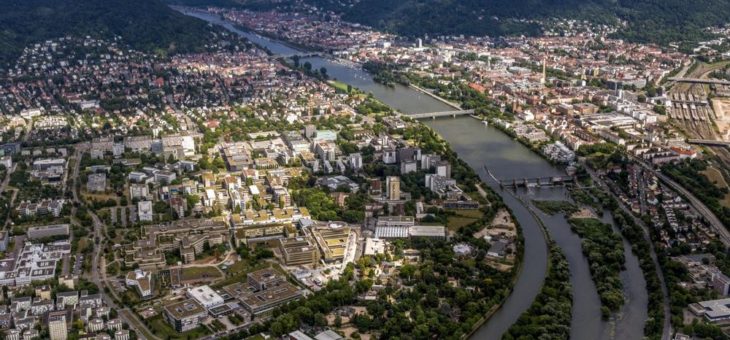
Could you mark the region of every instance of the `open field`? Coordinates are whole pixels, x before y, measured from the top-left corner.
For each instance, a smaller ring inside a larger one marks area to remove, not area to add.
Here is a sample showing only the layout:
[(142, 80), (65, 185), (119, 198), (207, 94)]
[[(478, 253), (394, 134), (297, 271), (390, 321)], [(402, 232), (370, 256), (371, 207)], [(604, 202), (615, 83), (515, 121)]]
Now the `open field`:
[[(709, 167), (701, 173), (717, 186), (720, 188), (725, 188), (730, 189), (725, 179), (720, 170), (714, 167)], [(720, 204), (726, 207), (730, 208), (730, 193), (727, 193), (724, 198), (724, 199), (720, 201)]]
[(218, 278), (222, 278), (221, 272), (214, 266), (209, 266), (207, 267), (193, 267), (183, 268), (181, 274), (181, 280), (185, 281), (189, 280), (193, 280), (203, 278), (212, 278), (210, 277)]
[(340, 81), (335, 80), (331, 80), (327, 82), (335, 88), (347, 93), (348, 89), (348, 85)]
[(479, 210), (449, 210), (449, 212), (453, 212), (455, 215), (447, 216), (447, 223), (446, 227), (451, 231), (456, 231), (470, 224), (480, 220), (483, 216), (483, 212)]

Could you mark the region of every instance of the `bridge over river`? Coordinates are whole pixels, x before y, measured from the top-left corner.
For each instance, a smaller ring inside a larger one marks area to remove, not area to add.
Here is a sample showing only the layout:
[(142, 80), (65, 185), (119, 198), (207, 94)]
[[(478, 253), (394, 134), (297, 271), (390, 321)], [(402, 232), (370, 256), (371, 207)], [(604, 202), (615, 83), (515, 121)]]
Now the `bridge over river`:
[(464, 110), (442, 111), (437, 112), (419, 113), (409, 114), (406, 116), (416, 119), (423, 119), (430, 118), (435, 119), (441, 117), (449, 117), (447, 116), (455, 117), (465, 115), (473, 115), (475, 110), (471, 109), (469, 110)]

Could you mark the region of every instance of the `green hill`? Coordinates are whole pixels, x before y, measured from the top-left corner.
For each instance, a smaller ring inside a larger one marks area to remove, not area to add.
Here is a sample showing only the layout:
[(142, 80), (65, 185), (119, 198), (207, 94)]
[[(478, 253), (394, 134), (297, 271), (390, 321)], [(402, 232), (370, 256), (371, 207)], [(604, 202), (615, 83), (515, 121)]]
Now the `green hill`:
[(0, 4), (0, 65), (6, 64), (18, 56), (25, 46), (37, 42), (66, 35), (88, 35), (98, 37), (106, 37), (121, 36), (125, 42), (137, 49), (162, 53), (169, 53), (200, 50), (211, 37), (211, 31), (205, 22), (186, 16), (171, 9), (158, 0), (2, 0)]
[[(410, 36), (446, 34), (488, 35), (539, 34), (539, 26), (513, 19), (540, 19), (554, 17), (585, 19), (597, 23), (617, 23), (617, 18), (625, 21), (629, 24), (616, 35), (633, 41), (665, 43), (676, 41), (692, 41), (703, 37), (702, 28), (713, 25), (720, 25), (730, 22), (730, 0), (509, 0), (302, 0), (318, 7), (342, 13), (346, 20), (360, 23), (384, 30)], [(263, 1), (279, 7), (288, 2), (280, 0), (228, 0), (259, 7)]]

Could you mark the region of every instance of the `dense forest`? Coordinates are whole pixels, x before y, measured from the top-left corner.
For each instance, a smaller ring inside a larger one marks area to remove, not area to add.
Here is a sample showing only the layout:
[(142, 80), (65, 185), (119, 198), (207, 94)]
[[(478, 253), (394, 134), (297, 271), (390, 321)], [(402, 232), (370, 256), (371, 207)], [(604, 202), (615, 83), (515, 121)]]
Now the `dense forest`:
[(18, 56), (26, 46), (30, 44), (70, 34), (109, 38), (119, 35), (128, 44), (137, 49), (162, 53), (200, 50), (210, 38), (210, 30), (205, 22), (188, 17), (171, 9), (158, 0), (5, 0), (0, 3), (0, 65), (6, 64)]
[(590, 271), (601, 301), (601, 309), (602, 315), (606, 320), (612, 312), (617, 312), (624, 303), (623, 288), (620, 273), (624, 268), (625, 259), (623, 253), (623, 246), (621, 237), (613, 231), (610, 225), (593, 218), (571, 218), (569, 222), (572, 230), (582, 238), (582, 248), (590, 266)]
[(568, 339), (570, 332), (570, 328), (572, 304), (572, 287), (570, 281), (570, 270), (565, 256), (556, 244), (550, 243), (549, 270), (542, 289), (529, 309), (519, 317), (516, 323), (511, 326), (503, 338), (507, 340), (518, 339)]

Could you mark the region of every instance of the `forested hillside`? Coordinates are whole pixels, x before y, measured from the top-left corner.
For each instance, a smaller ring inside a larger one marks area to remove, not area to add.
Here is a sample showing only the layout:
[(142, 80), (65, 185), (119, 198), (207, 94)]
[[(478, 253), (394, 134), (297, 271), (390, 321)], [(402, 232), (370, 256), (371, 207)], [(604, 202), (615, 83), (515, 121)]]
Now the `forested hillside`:
[[(619, 19), (626, 22), (627, 26), (617, 33), (618, 37), (640, 42), (654, 42), (665, 44), (675, 41), (690, 41), (703, 38), (702, 28), (713, 25), (720, 25), (730, 22), (730, 0), (506, 0), (290, 0), (208, 0), (218, 2), (223, 1), (236, 3), (256, 9), (284, 8), (293, 3), (302, 1), (321, 8), (342, 13), (346, 20), (369, 25), (384, 30), (410, 36), (447, 34), (490, 35), (537, 34), (541, 32), (538, 25), (525, 22), (517, 19), (541, 19), (554, 17), (584, 19), (597, 23), (617, 23)], [(200, 3), (206, 0), (169, 0)]]
[(188, 17), (171, 9), (158, 0), (2, 0), (0, 4), (0, 65), (5, 64), (19, 55), (23, 48), (29, 44), (70, 34), (104, 37), (120, 36), (133, 47), (141, 50), (163, 52), (190, 51), (200, 49), (210, 38), (210, 30), (205, 22)]

